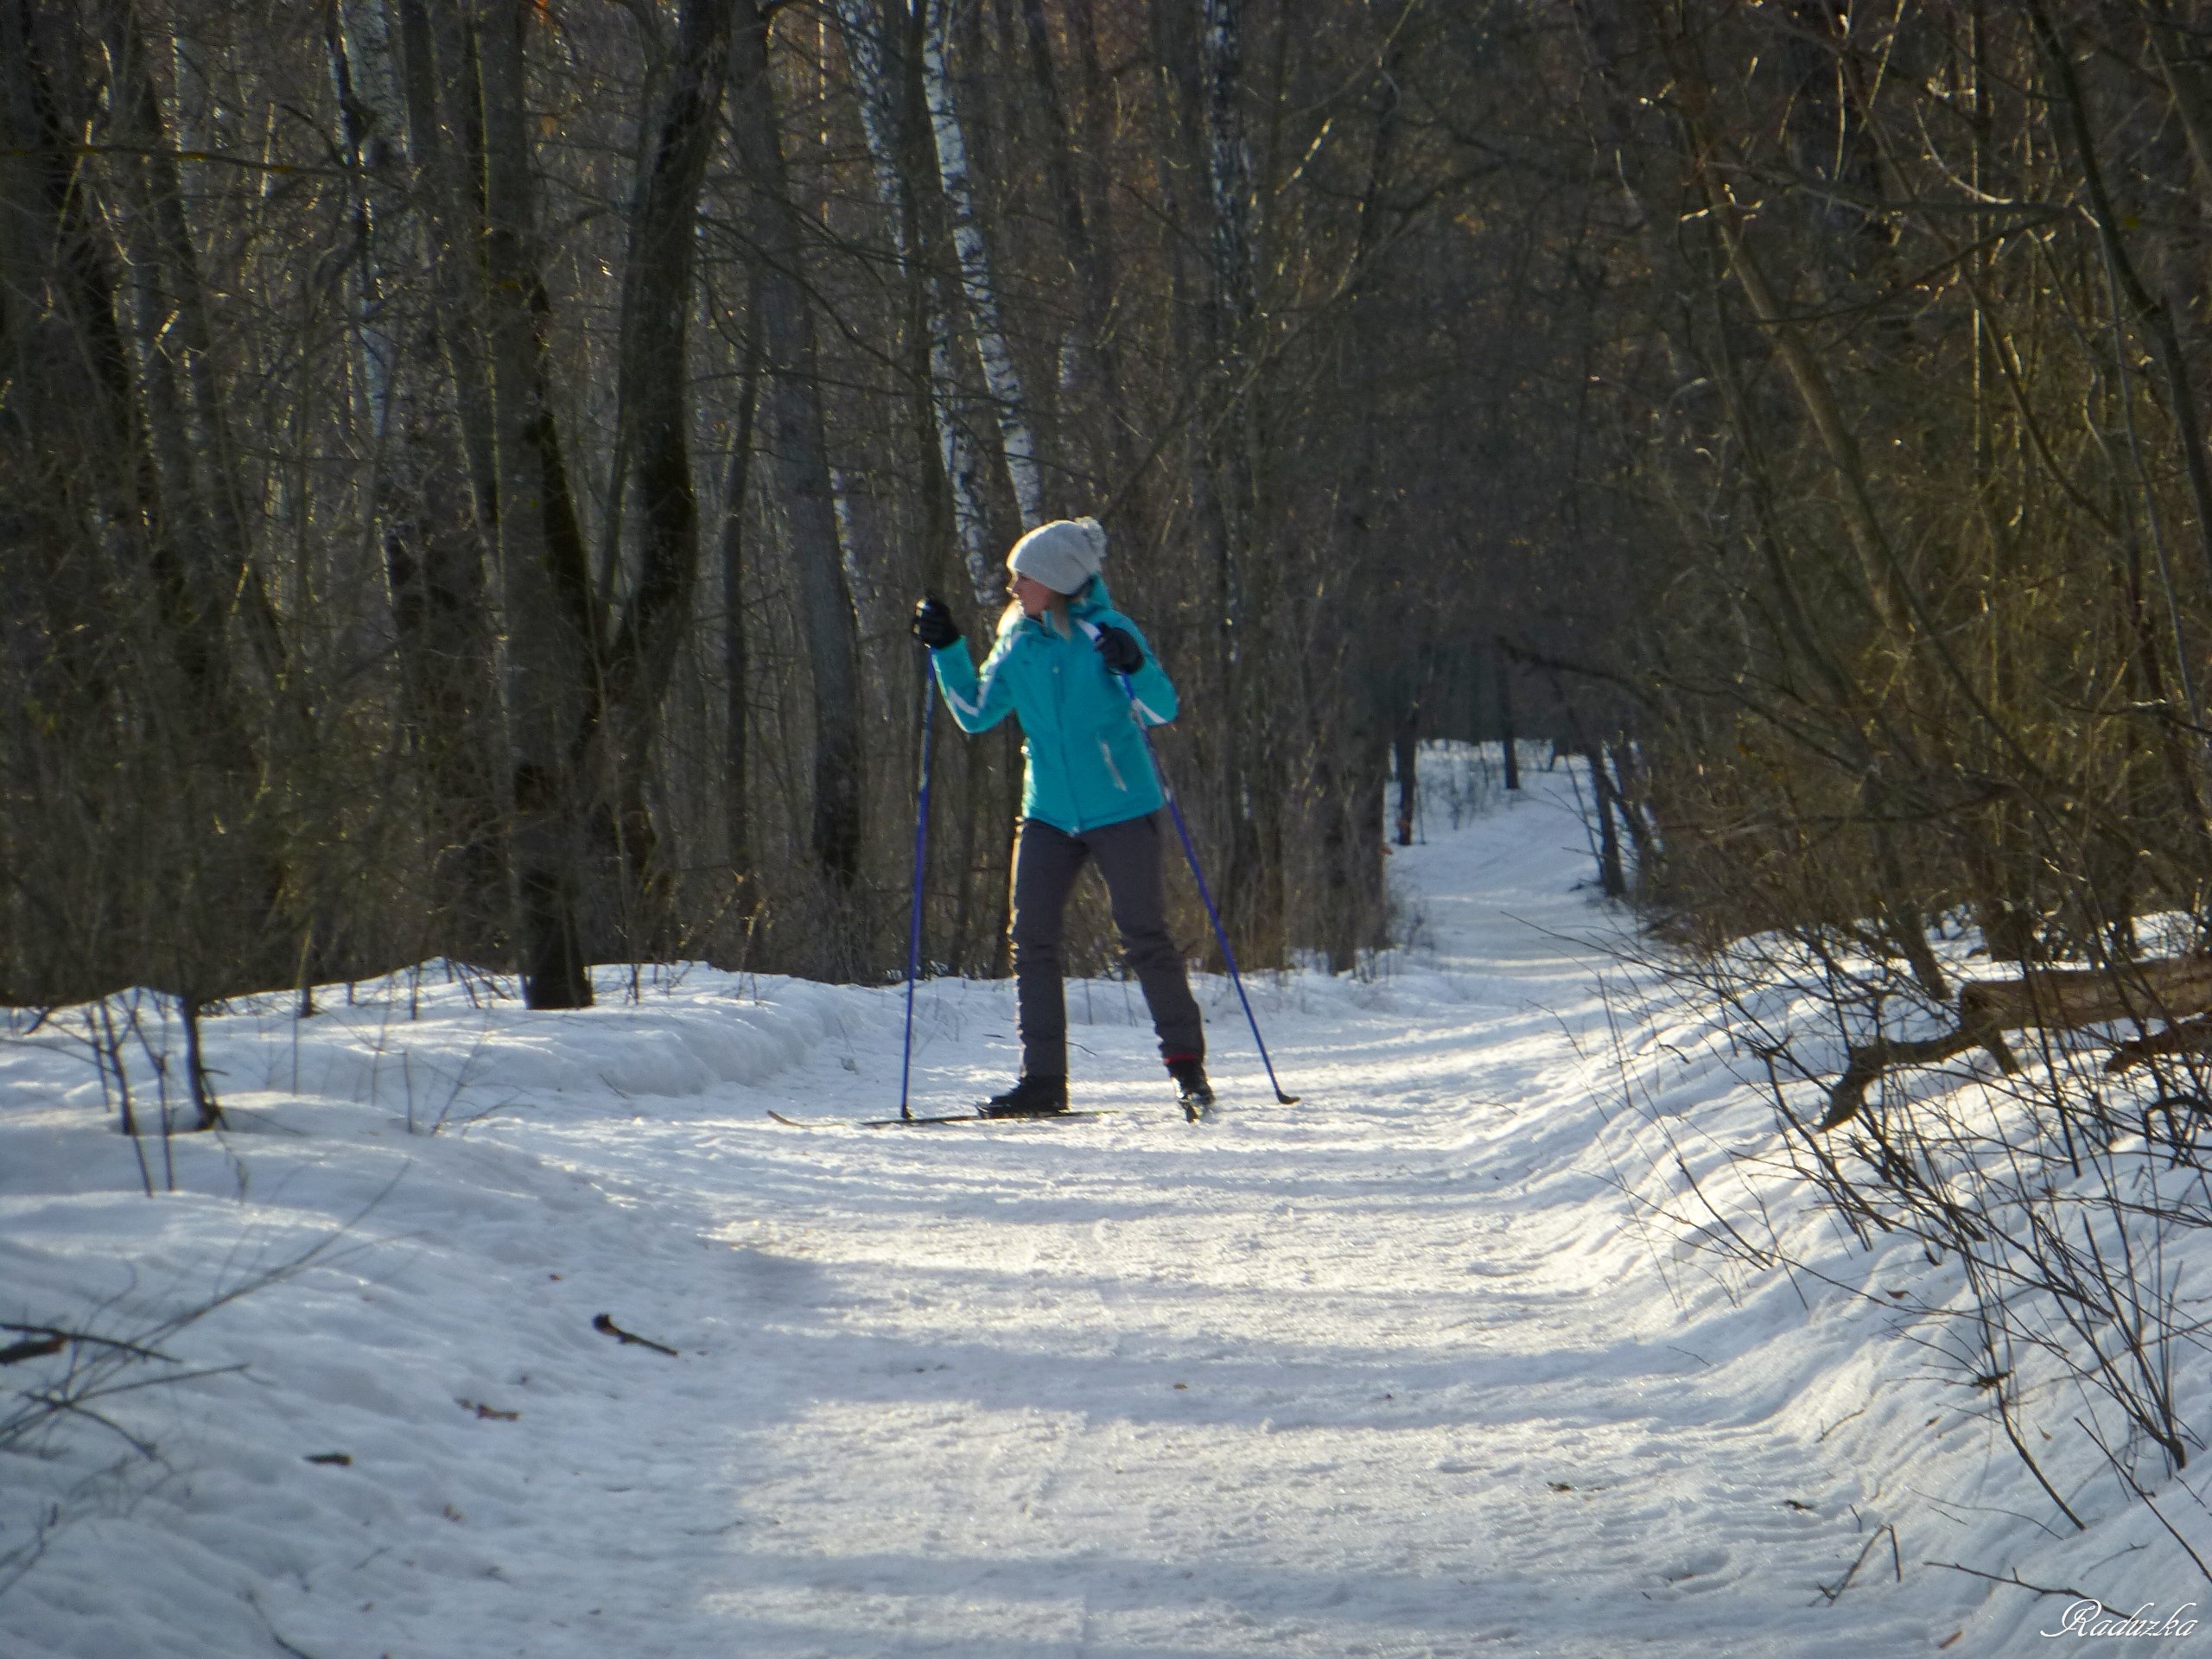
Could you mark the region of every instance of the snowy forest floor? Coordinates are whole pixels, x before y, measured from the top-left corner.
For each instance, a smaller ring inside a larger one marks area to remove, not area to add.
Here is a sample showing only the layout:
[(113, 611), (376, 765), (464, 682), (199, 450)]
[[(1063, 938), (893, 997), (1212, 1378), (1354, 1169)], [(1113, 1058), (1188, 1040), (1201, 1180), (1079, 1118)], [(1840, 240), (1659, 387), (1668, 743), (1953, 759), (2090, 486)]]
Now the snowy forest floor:
[[(0, 1319), (140, 1340), (162, 1352), (111, 1379), (167, 1383), (92, 1401), (0, 1456), (0, 1650), (10, 1659), (303, 1655), (314, 1659), (945, 1655), (969, 1659), (1191, 1659), (1225, 1656), (1999, 1654), (2044, 1647), (2065, 1605), (1973, 1575), (2008, 1573), (2171, 1612), (2202, 1580), (2140, 1505), (2109, 1501), (2088, 1535), (2065, 1535), (1972, 1397), (1893, 1331), (1878, 1293), (1933, 1271), (1918, 1255), (1825, 1243), (1827, 1282), (1730, 1268), (1631, 1201), (1675, 1190), (1668, 1138), (1725, 1154), (1775, 1133), (1722, 1038), (1612, 960), (1568, 770), (1459, 823), (1466, 756), (1415, 846), (1391, 860), (1411, 938), (1367, 976), (1268, 976), (1254, 999), (1295, 1107), (1274, 1105), (1225, 982), (1204, 982), (1221, 1110), (1203, 1126), (1180, 1121), (1132, 986), (1071, 986), (1077, 1101), (1120, 1114), (1069, 1126), (874, 1132), (849, 1123), (897, 1107), (901, 994), (690, 970), (566, 1015), (479, 1001), (441, 976), (333, 992), (305, 1021), (276, 1000), (207, 1022), (208, 1052), (234, 1128), (145, 1147), (158, 1198), (113, 1124), (77, 1012), (0, 1043)], [(1011, 987), (941, 979), (918, 1001), (917, 1104), (956, 1110), (1011, 1075)], [(0, 1370), (0, 1414), (16, 1390), (88, 1381), (82, 1347)], [(2201, 1540), (2205, 1510), (2177, 1491), (2166, 1513)], [(594, 1331), (598, 1314), (677, 1355)], [(162, 1321), (246, 1287), (181, 1330)]]

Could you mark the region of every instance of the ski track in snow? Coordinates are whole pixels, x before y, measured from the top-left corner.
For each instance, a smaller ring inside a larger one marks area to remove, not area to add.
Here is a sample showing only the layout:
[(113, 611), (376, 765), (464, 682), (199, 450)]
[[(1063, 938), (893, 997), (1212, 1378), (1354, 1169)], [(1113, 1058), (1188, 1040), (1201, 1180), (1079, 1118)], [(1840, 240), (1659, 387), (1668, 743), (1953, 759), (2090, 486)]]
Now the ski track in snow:
[[(212, 1315), (169, 1344), (194, 1365), (248, 1367), (131, 1395), (130, 1423), (162, 1458), (105, 1483), (79, 1439), (27, 1477), (0, 1457), (0, 1554), (22, 1542), (35, 1506), (67, 1491), (73, 1517), (0, 1604), (0, 1652), (13, 1659), (304, 1653), (320, 1658), (955, 1655), (965, 1659), (1213, 1659), (1213, 1656), (1838, 1655), (2018, 1651), (2055, 1615), (1924, 1559), (2016, 1566), (2033, 1522), (1973, 1513), (1939, 1532), (1920, 1487), (1991, 1510), (2035, 1509), (1986, 1426), (1923, 1423), (1956, 1403), (1859, 1303), (1775, 1277), (1726, 1283), (1619, 1192), (1638, 1144), (1618, 1128), (1599, 938), (1617, 924), (1578, 886), (1589, 867), (1568, 772), (1535, 775), (1522, 799), (1392, 860), (1420, 930), (1374, 980), (1284, 975), (1252, 988), (1293, 1107), (1274, 1105), (1225, 982), (1204, 986), (1221, 1109), (1206, 1125), (1182, 1124), (1132, 986), (1071, 987), (1076, 1093), (1125, 1114), (1075, 1126), (869, 1132), (846, 1121), (896, 1108), (900, 994), (696, 973), (581, 1015), (479, 1013), (452, 987), (297, 1022), (276, 1007), (210, 1022), (210, 1049), (240, 1131), (176, 1142), (181, 1195), (147, 1201), (84, 1059), (52, 1032), (0, 1047), (0, 1318), (36, 1324), (105, 1297), (97, 1327), (116, 1335), (353, 1224), (325, 1259)], [(917, 1106), (958, 1106), (1011, 1075), (1011, 987), (945, 980), (919, 995)], [(1713, 1051), (1685, 1057), (1670, 1109), (1727, 1100), (1726, 1134), (1762, 1134), (1764, 1113)], [(589, 1328), (599, 1313), (683, 1354), (620, 1345)], [(1897, 1584), (1882, 1522), (1905, 1531)], [(2138, 1597), (2186, 1598), (2178, 1575)]]

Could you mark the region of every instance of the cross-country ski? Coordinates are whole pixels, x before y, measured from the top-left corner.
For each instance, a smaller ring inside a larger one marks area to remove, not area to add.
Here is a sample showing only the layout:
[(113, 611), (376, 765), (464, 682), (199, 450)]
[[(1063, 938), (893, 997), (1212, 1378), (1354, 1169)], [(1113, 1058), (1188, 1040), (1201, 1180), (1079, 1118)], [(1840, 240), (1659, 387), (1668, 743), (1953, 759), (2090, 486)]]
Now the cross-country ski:
[(1055, 1114), (1036, 1114), (1016, 1117), (989, 1117), (975, 1111), (957, 1114), (919, 1114), (904, 1117), (801, 1119), (771, 1109), (766, 1115), (774, 1121), (788, 1127), (804, 1128), (843, 1126), (873, 1129), (939, 1127), (1015, 1128), (1031, 1125), (1048, 1126), (1075, 1122), (1085, 1122), (1116, 1114), (1096, 1110), (1066, 1111)]

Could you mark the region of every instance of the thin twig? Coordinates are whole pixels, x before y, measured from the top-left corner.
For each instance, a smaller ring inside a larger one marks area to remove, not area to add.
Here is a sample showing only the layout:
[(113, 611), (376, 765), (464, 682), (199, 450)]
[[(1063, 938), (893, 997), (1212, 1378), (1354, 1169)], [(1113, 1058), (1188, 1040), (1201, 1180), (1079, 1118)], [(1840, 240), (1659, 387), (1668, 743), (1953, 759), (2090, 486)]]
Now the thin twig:
[(2015, 1571), (2006, 1575), (1998, 1575), (1954, 1562), (1943, 1562), (1930, 1560), (1923, 1561), (1924, 1566), (1956, 1571), (1995, 1583), (2028, 1589), (2038, 1597), (2058, 1596), (2075, 1600), (2095, 1600), (2079, 1591), (2065, 1587), (2042, 1586), (2020, 1579)]

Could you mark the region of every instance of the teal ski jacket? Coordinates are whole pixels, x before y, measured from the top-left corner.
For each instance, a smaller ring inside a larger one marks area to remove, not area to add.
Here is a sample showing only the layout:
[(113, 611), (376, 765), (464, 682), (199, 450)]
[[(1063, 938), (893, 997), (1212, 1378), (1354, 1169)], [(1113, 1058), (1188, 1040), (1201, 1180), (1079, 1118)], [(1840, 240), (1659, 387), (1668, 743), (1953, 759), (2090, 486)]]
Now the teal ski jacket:
[[(1026, 737), (1023, 814), (1072, 835), (1151, 813), (1164, 804), (1165, 796), (1140, 724), (1165, 725), (1179, 712), (1176, 690), (1132, 621), (1112, 608), (1103, 579), (1096, 577), (1068, 603), (1073, 636), (1060, 638), (1046, 619), (1030, 619), (1011, 607), (979, 674), (963, 639), (932, 652), (937, 680), (956, 721), (970, 734), (990, 729), (1011, 712), (1018, 715)], [(1098, 632), (1116, 626), (1135, 637), (1146, 655), (1124, 690), (1122, 677), (1109, 671), (1094, 647)]]

